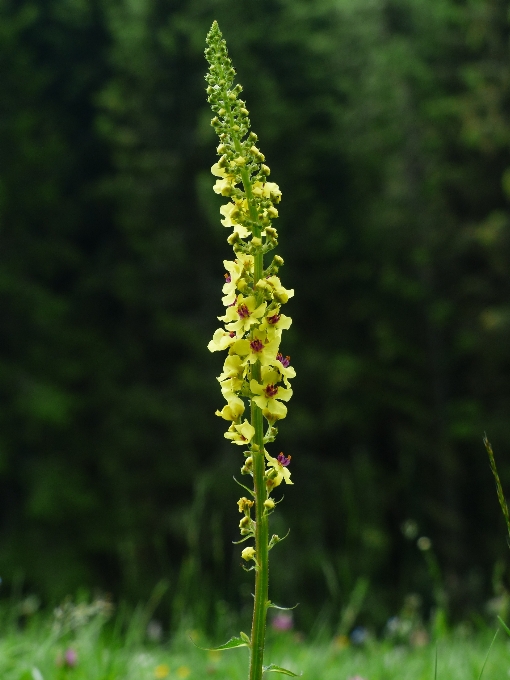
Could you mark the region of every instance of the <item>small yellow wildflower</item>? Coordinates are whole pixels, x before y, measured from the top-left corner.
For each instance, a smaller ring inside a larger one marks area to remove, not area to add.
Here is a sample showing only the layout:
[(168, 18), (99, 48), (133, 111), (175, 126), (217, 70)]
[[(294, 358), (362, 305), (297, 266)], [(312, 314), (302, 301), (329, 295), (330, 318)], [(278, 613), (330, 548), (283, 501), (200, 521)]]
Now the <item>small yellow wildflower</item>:
[(250, 389), (254, 395), (253, 400), (263, 411), (268, 413), (270, 419), (282, 419), (286, 416), (287, 408), (280, 400), (287, 401), (292, 397), (292, 390), (287, 388), (282, 387), (277, 384), (280, 379), (278, 371), (269, 367), (262, 367), (262, 385), (253, 379), (250, 382)]
[(290, 462), (291, 456), (285, 457), (284, 453), (279, 454), (277, 459), (272, 457), (265, 450), (265, 456), (268, 462), (268, 467), (273, 468), (277, 474), (272, 480), (271, 486), (274, 487), (278, 486), (283, 480), (288, 484), (293, 484), (290, 478), (290, 472), (287, 467)]
[(243, 445), (249, 443), (255, 434), (255, 428), (245, 419), (243, 423), (237, 425), (233, 423), (224, 435), (226, 439), (230, 439), (234, 444)]
[(161, 680), (168, 677), (170, 673), (170, 669), (168, 665), (166, 664), (159, 664), (154, 670), (154, 677), (158, 679), (159, 680)]
[(214, 413), (226, 420), (231, 421), (237, 421), (244, 412), (245, 408), (244, 402), (239, 397), (233, 396), (228, 399), (228, 403), (223, 408), (221, 411), (218, 410)]
[(232, 306), (228, 307), (225, 315), (217, 318), (221, 321), (225, 322), (227, 331), (244, 333), (250, 330), (251, 326), (258, 323), (260, 319), (264, 314), (267, 305), (266, 301), (257, 306), (257, 301), (255, 296), (244, 297), (241, 293), (237, 299), (236, 303)]

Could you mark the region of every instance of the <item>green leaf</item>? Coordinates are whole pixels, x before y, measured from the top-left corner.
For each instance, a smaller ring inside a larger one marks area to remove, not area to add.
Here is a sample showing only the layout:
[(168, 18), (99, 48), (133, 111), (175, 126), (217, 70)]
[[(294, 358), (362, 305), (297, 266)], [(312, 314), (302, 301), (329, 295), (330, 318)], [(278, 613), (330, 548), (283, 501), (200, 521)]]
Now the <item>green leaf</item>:
[(248, 635), (242, 631), (240, 632), (240, 636), (247, 644), (249, 646), (252, 644)]
[[(248, 639), (248, 643), (241, 637), (233, 637), (223, 645), (213, 648), (204, 648), (197, 645), (192, 641), (195, 646), (204, 651), (222, 651), (236, 648), (238, 647), (249, 646), (249, 637)], [(245, 636), (247, 638), (245, 634), (241, 633), (241, 636)]]
[(249, 493), (254, 497), (255, 495), (253, 491), (243, 484), (236, 479), (235, 476), (233, 478), (235, 482)]
[(501, 625), (507, 634), (509, 637), (510, 635), (510, 629), (505, 623), (502, 619), (500, 616), (497, 617)]
[(276, 672), (287, 675), (293, 677), (298, 677), (303, 674), (297, 674), (287, 669), (285, 669), (274, 664), (270, 664), (269, 666), (263, 666), (263, 672)]
[(274, 608), (278, 610), (287, 611), (289, 611), (295, 609), (298, 605), (299, 607), (299, 603), (291, 607), (285, 607), (279, 606), (269, 601), (267, 605), (267, 608)]

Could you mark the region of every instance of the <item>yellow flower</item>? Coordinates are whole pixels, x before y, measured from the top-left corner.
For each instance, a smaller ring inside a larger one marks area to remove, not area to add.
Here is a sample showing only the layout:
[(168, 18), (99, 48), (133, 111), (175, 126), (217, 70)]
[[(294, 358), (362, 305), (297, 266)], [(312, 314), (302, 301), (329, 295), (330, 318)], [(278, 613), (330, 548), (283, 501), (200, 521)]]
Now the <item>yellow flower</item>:
[(227, 308), (226, 314), (218, 319), (226, 323), (226, 330), (231, 332), (233, 331), (243, 333), (247, 332), (253, 324), (257, 324), (259, 319), (263, 316), (267, 305), (265, 302), (257, 306), (257, 302), (254, 296), (245, 297), (240, 293), (235, 304)]
[(291, 398), (293, 390), (276, 385), (280, 379), (279, 372), (271, 367), (262, 367), (262, 385), (253, 379), (250, 382), (250, 389), (254, 395), (253, 400), (262, 410), (267, 420), (272, 421), (285, 418), (287, 412), (287, 408), (280, 400), (287, 401)]
[(230, 196), (232, 193), (232, 189), (235, 184), (235, 176), (226, 172), (225, 168), (220, 167), (219, 163), (215, 163), (211, 168), (212, 174), (220, 178), (216, 182), (213, 188), (216, 194), (220, 194), (224, 196)]
[(211, 172), (214, 176), (222, 178), (226, 177), (227, 174), (225, 168), (220, 166), (218, 162), (216, 162), (211, 168)]
[(224, 435), (226, 439), (230, 439), (234, 444), (243, 445), (249, 443), (255, 434), (255, 428), (245, 419), (243, 423), (238, 425), (233, 423)]
[(268, 338), (272, 338), (275, 334), (281, 335), (282, 330), (286, 330), (290, 328), (292, 321), (291, 317), (285, 315), (280, 313), (280, 307), (271, 309), (266, 315), (259, 326), (258, 329), (267, 333)]
[(264, 183), (260, 182), (255, 182), (252, 187), (253, 195), (262, 198), (270, 199), (276, 203), (279, 203), (281, 199), (281, 191), (276, 183), (272, 182), (268, 182)]
[(242, 377), (232, 377), (224, 380), (220, 382), (221, 390), (222, 394), (227, 401), (236, 396), (241, 390), (243, 386), (243, 381)]
[(228, 400), (227, 406), (226, 404), (221, 411), (218, 410), (214, 413), (226, 420), (231, 421), (237, 421), (244, 412), (245, 408), (244, 402), (239, 398), (235, 396), (231, 396)]
[(170, 672), (169, 666), (166, 664), (159, 664), (154, 670), (154, 677), (158, 679), (159, 680), (163, 679), (169, 676)]
[(256, 286), (261, 289), (270, 291), (274, 299), (278, 302), (283, 304), (287, 302), (289, 298), (294, 296), (294, 289), (285, 289), (281, 284), (280, 279), (276, 276), (270, 276), (264, 279), (261, 279), (257, 282)]
[[(234, 231), (238, 233), (240, 238), (245, 238), (250, 235), (251, 231), (235, 221), (235, 217), (240, 213), (236, 205), (232, 203), (228, 203), (220, 206), (220, 213), (225, 217), (220, 222), (226, 227), (234, 227)], [(216, 183), (220, 182), (220, 180)]]
[(287, 467), (290, 462), (291, 456), (285, 457), (283, 453), (279, 454), (278, 458), (271, 457), (265, 450), (265, 456), (268, 462), (268, 467), (272, 468), (276, 471), (277, 475), (271, 479), (271, 486), (274, 487), (278, 486), (283, 479), (288, 484), (293, 484), (290, 478), (290, 472)]
[(246, 548), (242, 551), (241, 556), (244, 560), (249, 561), (255, 557), (256, 552), (254, 548), (250, 546)]
[(213, 339), (208, 343), (208, 349), (212, 352), (224, 350), (234, 343), (235, 343), (237, 339), (237, 334), (233, 331), (226, 331), (220, 328), (221, 329), (217, 329), (213, 335)]
[(264, 196), (270, 197), (272, 201), (278, 204), (281, 200), (282, 193), (277, 184), (273, 182), (266, 182), (264, 186)]
[(217, 379), (220, 383), (228, 379), (237, 378), (242, 378), (246, 370), (246, 365), (242, 358), (237, 354), (229, 354), (225, 360), (222, 374)]
[(276, 357), (277, 361), (275, 365), (279, 372), (282, 376), (286, 387), (290, 387), (289, 379), (295, 377), (296, 375), (295, 369), (290, 365), (290, 356), (284, 356), (279, 352)]
[(224, 294), (222, 301), (225, 306), (229, 306), (235, 302), (236, 298), (236, 287), (242, 276), (246, 273), (251, 273), (253, 270), (253, 256), (243, 255), (233, 261), (224, 260), (223, 264), (228, 273), (224, 276), (226, 280), (223, 286), (222, 291)]
[(231, 347), (232, 354), (237, 354), (241, 356), (246, 357), (245, 361), (252, 364), (259, 360), (262, 366), (277, 366), (279, 369), (279, 363), (277, 363), (277, 357), (280, 340), (278, 336), (268, 341), (265, 333), (256, 330), (251, 340), (245, 339), (241, 339), (235, 342)]

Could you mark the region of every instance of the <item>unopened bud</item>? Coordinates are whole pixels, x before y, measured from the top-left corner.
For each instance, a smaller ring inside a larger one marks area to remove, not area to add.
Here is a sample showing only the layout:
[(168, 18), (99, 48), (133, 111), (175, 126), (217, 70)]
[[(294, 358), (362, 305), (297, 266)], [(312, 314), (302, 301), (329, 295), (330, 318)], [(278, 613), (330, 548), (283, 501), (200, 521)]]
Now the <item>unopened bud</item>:
[(244, 560), (249, 561), (253, 559), (254, 559), (256, 552), (254, 548), (252, 547), (247, 547), (242, 551), (241, 556)]
[(269, 176), (270, 174), (270, 169), (267, 165), (263, 164), (261, 166), (261, 171), (265, 176)]
[(275, 507), (275, 503), (272, 499), (268, 498), (264, 503), (264, 507), (265, 507), (268, 509), (272, 509)]
[(269, 217), (273, 219), (278, 217), (278, 211), (274, 206), (270, 206), (267, 211), (267, 213), (269, 216)]

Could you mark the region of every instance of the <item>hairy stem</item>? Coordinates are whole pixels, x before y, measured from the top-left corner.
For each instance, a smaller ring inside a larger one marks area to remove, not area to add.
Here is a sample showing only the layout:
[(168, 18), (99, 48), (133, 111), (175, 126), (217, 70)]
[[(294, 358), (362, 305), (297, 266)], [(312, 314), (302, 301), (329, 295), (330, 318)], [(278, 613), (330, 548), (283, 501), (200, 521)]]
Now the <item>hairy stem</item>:
[[(264, 503), (267, 497), (266, 487), (264, 478), (265, 472), (265, 465), (263, 435), (263, 418), (261, 409), (252, 400), (251, 405), (251, 419), (255, 432), (252, 449), (256, 524), (255, 545), (257, 564), (255, 579), (254, 605), (251, 636), (251, 654), (249, 672), (249, 680), (261, 680), (263, 664), (268, 596), (268, 515)], [(262, 267), (262, 255), (255, 255), (255, 282), (261, 277)], [(252, 370), (252, 377), (260, 383), (260, 365), (257, 361)]]

